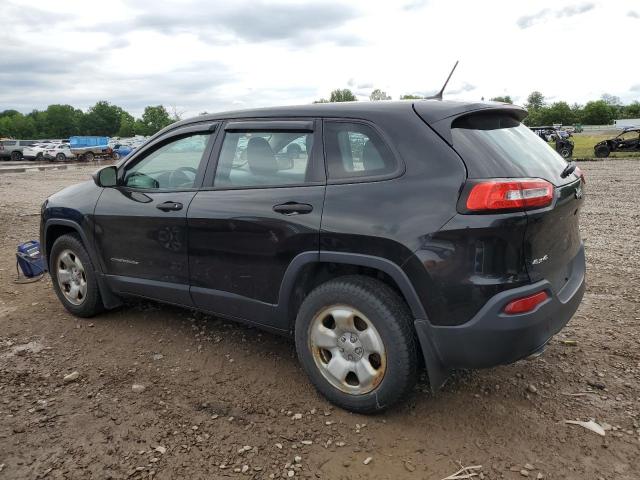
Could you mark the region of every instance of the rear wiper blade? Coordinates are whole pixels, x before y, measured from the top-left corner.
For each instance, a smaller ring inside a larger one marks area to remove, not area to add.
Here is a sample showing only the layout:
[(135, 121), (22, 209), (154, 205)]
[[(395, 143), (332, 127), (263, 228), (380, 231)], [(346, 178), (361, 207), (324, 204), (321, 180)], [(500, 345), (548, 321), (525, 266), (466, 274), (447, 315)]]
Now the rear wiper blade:
[(574, 172), (577, 166), (575, 162), (571, 161), (573, 162), (569, 162), (562, 172), (560, 176), (562, 177), (560, 178), (565, 178)]

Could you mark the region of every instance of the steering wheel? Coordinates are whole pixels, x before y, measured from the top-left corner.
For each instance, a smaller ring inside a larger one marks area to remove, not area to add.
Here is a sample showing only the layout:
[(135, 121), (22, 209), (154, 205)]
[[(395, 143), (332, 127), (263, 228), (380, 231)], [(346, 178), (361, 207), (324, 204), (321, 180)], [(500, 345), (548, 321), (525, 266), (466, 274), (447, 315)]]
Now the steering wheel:
[[(194, 181), (197, 174), (197, 169), (190, 167), (185, 166), (177, 168), (176, 170), (170, 172), (168, 182), (171, 187), (192, 187)], [(192, 178), (184, 172), (188, 172), (193, 174)]]

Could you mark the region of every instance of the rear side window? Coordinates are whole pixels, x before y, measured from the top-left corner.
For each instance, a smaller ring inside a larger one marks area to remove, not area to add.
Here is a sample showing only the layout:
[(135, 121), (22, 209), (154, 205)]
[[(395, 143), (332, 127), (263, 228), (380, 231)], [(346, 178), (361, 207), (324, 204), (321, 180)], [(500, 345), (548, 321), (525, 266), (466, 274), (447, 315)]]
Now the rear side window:
[(361, 177), (386, 176), (396, 171), (398, 166), (396, 159), (378, 133), (370, 126), (365, 124), (334, 121), (327, 121), (324, 128), (326, 157), (329, 180), (352, 179)]
[(224, 138), (213, 187), (230, 188), (300, 185), (312, 182), (311, 164), (313, 144), (313, 132), (255, 131), (248, 132), (227, 132)]
[(466, 164), (470, 178), (530, 177), (545, 179), (557, 185), (573, 181), (572, 179), (563, 179), (559, 176), (567, 164), (547, 143), (516, 118), (502, 113), (477, 113), (456, 119), (452, 124), (452, 132), (453, 146)]
[(15, 141), (2, 141), (4, 142), (0, 142), (2, 145), (7, 146), (15, 146), (17, 142)]

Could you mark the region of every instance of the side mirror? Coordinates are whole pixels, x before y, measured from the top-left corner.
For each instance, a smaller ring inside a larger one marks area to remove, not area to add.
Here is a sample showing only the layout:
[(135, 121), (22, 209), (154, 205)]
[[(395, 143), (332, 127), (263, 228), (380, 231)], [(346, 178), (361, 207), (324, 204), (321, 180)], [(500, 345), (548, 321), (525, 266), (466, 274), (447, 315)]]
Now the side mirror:
[(113, 165), (102, 168), (94, 173), (92, 177), (97, 186), (102, 187), (108, 188), (117, 186), (117, 167)]

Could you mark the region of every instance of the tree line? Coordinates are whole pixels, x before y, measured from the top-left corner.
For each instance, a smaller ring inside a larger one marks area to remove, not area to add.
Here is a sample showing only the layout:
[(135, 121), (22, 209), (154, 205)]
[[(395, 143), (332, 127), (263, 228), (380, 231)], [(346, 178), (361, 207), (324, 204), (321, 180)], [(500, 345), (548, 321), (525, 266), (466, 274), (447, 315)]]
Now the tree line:
[[(614, 119), (640, 118), (640, 101), (635, 101), (626, 105), (622, 103), (619, 97), (607, 94), (602, 95), (600, 99), (587, 102), (583, 105), (576, 103), (570, 105), (563, 101), (548, 103), (542, 93), (534, 90), (527, 98), (527, 102), (523, 105), (528, 111), (528, 115), (523, 122), (529, 126), (537, 126), (558, 124), (569, 125), (579, 124), (594, 125), (607, 125), (612, 123)], [(313, 103), (323, 103), (353, 101), (357, 101), (356, 97), (350, 89), (337, 89), (332, 91), (328, 100), (323, 98)], [(368, 98), (372, 101), (387, 100), (393, 99), (387, 93), (379, 89), (374, 89)], [(489, 100), (513, 104), (513, 100), (510, 95), (493, 97)], [(417, 95), (406, 94), (399, 96), (400, 100), (420, 99), (425, 98)]]
[[(562, 101), (547, 103), (542, 92), (534, 91), (528, 97), (524, 106), (528, 111), (528, 115), (523, 122), (528, 126), (537, 126), (557, 124), (570, 125), (578, 124), (593, 125), (609, 125), (616, 119), (640, 118), (640, 101), (635, 101), (626, 105), (621, 102), (619, 97), (607, 94), (602, 95), (600, 99), (587, 102), (583, 105), (576, 103), (570, 105), (566, 102)], [(503, 99), (496, 97), (497, 102)]]
[[(0, 113), (0, 137), (19, 138), (67, 138), (74, 135), (92, 135), (130, 137), (136, 135), (152, 135), (166, 126), (180, 119), (181, 115), (174, 108), (171, 115), (163, 105), (147, 106), (140, 118), (135, 118), (123, 109), (106, 101), (99, 101), (85, 112), (70, 105), (51, 104), (44, 110), (34, 110), (26, 115), (14, 110), (5, 110)], [(541, 92), (535, 91), (528, 96), (524, 106), (529, 112), (524, 121), (525, 125), (536, 126), (557, 124), (570, 125), (579, 123), (589, 125), (607, 125), (612, 123), (614, 119), (640, 118), (640, 101), (624, 105), (618, 97), (605, 94), (600, 99), (591, 101), (583, 105), (576, 103), (572, 104), (562, 101), (548, 103)], [(357, 101), (355, 94), (349, 89), (333, 89), (328, 99), (323, 98), (313, 103), (325, 103)], [(369, 96), (370, 101), (383, 101), (393, 99), (384, 91), (375, 88)], [(494, 101), (513, 103), (510, 95), (490, 98)], [(420, 99), (425, 98), (417, 95), (406, 94), (400, 96), (400, 100)]]
[(130, 137), (136, 135), (152, 135), (173, 122), (179, 120), (180, 115), (175, 112), (172, 116), (163, 105), (147, 106), (140, 118), (135, 118), (123, 109), (106, 101), (99, 101), (85, 112), (70, 105), (51, 104), (44, 110), (34, 110), (26, 115), (14, 110), (5, 110), (0, 113), (0, 137), (27, 139), (48, 138), (68, 138), (75, 135), (88, 135)]

